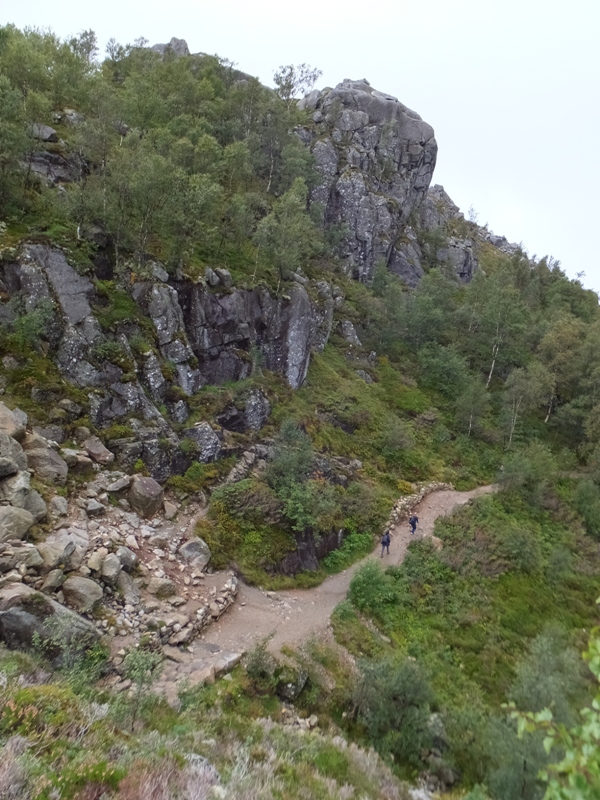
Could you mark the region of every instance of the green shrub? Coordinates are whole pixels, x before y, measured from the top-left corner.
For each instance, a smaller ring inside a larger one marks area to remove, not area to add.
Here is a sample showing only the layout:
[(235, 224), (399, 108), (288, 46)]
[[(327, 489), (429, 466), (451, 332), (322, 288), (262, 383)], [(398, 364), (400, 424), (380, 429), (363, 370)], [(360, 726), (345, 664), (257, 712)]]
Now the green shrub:
[(391, 755), (400, 763), (418, 767), (421, 763), (421, 752), (432, 744), (432, 734), (428, 724), (433, 696), (426, 673), (415, 660), (398, 662), (388, 659), (380, 662), (364, 662), (359, 665), (362, 675), (355, 692), (355, 700), (358, 710), (359, 719), (365, 727), (372, 745), (383, 755)]

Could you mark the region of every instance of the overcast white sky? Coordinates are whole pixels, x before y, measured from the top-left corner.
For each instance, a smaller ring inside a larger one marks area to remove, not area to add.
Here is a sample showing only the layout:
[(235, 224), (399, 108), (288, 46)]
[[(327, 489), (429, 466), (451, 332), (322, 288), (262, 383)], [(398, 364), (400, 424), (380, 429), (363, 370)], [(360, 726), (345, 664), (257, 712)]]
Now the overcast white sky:
[(438, 165), (434, 176), (466, 214), (473, 205), (481, 223), (512, 241), (522, 242), (531, 254), (555, 256), (571, 278), (584, 271), (583, 284), (600, 292), (599, 226), (597, 193), (600, 186), (600, 46), (600, 0), (348, 0), (344, 3), (316, 0), (287, 3), (283, 0), (105, 0), (97, 4), (71, 0), (23, 0), (19, 3), (1, 0), (0, 22), (51, 28), (62, 37), (92, 27), (103, 46), (112, 35), (123, 44), (143, 35), (151, 44), (185, 37), (192, 52), (212, 52), (232, 60), (242, 69), (269, 84), (278, 65), (305, 62), (324, 71), (318, 86), (334, 85), (344, 78), (367, 78), (373, 86), (398, 97), (434, 127), (439, 146)]

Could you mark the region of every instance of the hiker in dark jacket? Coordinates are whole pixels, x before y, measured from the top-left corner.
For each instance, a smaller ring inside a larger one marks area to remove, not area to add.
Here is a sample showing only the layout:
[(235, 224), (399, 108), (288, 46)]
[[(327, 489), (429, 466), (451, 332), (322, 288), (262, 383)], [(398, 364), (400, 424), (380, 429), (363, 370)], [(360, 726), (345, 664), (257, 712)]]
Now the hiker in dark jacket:
[(416, 531), (417, 525), (419, 521), (418, 517), (417, 516), (413, 514), (409, 519), (409, 524), (411, 528), (411, 536), (412, 534), (413, 536)]
[(381, 540), (381, 544), (382, 548), (381, 553), (381, 558), (383, 558), (385, 549), (387, 551), (387, 555), (389, 555), (389, 549), (391, 538), (389, 531), (386, 531), (383, 536)]

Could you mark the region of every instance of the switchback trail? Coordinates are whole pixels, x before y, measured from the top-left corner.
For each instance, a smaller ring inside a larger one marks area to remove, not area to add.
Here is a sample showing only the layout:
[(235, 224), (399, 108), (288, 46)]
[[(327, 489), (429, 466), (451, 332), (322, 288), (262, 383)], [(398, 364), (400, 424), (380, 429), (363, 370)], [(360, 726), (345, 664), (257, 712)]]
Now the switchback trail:
[[(246, 652), (259, 642), (270, 636), (269, 649), (276, 653), (284, 645), (296, 646), (326, 629), (335, 606), (346, 598), (351, 579), (356, 572), (366, 561), (375, 557), (379, 560), (381, 547), (378, 545), (372, 554), (341, 573), (329, 577), (320, 585), (311, 589), (268, 592), (240, 583), (237, 600), (230, 610), (208, 629), (204, 639), (205, 644), (232, 651)], [(411, 538), (422, 538), (431, 536), (436, 518), (452, 513), (455, 508), (468, 502), (472, 499), (494, 491), (495, 486), (483, 486), (469, 492), (461, 492), (453, 490), (440, 490), (427, 495), (416, 508), (419, 524), (415, 536), (411, 537), (407, 520), (392, 528), (392, 539), (389, 556), (385, 555), (381, 562), (384, 566), (401, 564), (404, 559)]]

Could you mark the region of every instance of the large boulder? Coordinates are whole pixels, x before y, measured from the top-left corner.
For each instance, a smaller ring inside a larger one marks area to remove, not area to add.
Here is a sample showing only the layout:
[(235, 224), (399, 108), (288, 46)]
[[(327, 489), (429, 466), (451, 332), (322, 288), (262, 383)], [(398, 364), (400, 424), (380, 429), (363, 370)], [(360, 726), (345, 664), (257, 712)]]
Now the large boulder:
[(37, 434), (33, 433), (27, 435), (23, 442), (23, 446), (29, 467), (34, 470), (35, 474), (40, 480), (45, 481), (59, 485), (65, 485), (68, 473), (68, 467), (66, 461), (48, 445), (47, 440)]
[(210, 549), (206, 542), (200, 538), (196, 538), (186, 542), (179, 548), (179, 556), (186, 562), (202, 568), (210, 561), (211, 555)]
[(81, 612), (90, 612), (97, 606), (102, 599), (103, 595), (103, 589), (94, 581), (85, 577), (71, 576), (62, 584), (62, 590), (66, 603)]
[[(27, 459), (21, 445), (10, 435), (3, 431), (0, 431), (0, 457), (16, 464), (18, 470), (27, 470)], [(0, 420), (3, 413), (0, 408)]]
[(2, 506), (0, 509), (0, 542), (7, 542), (13, 539), (20, 540), (24, 538), (29, 530), (33, 525), (35, 521), (31, 513), (25, 509), (8, 506)]
[(25, 434), (25, 425), (17, 417), (12, 410), (7, 407), (4, 402), (0, 402), (0, 432), (9, 436), (17, 440), (21, 440)]
[(128, 499), (131, 506), (140, 516), (148, 518), (154, 516), (161, 508), (163, 504), (164, 494), (163, 490), (159, 483), (152, 478), (136, 475), (132, 480), (128, 495)]
[(0, 587), (0, 639), (11, 649), (22, 649), (31, 647), (35, 633), (43, 638), (51, 633), (53, 640), (59, 635), (63, 638), (65, 647), (85, 648), (98, 640), (99, 634), (95, 627), (77, 614), (20, 582)]
[(98, 437), (93, 436), (84, 441), (83, 447), (92, 460), (101, 465), (106, 465), (114, 461), (115, 456), (102, 442)]
[(115, 583), (122, 568), (121, 562), (118, 556), (114, 553), (109, 553), (104, 559), (101, 566), (100, 573), (101, 577), (106, 583), (113, 584)]

